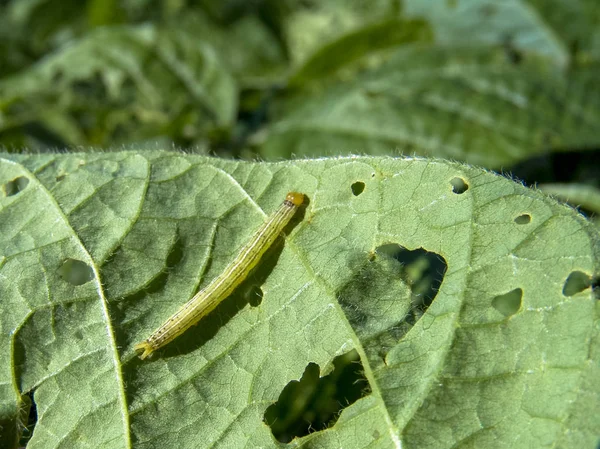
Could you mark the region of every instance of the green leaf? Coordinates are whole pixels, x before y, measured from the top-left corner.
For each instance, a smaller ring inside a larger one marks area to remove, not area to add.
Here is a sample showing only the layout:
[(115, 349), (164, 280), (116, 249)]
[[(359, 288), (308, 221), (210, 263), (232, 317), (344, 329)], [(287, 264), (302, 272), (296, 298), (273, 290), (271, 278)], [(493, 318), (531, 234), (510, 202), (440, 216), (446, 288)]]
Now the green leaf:
[(64, 48), (23, 72), (0, 81), (0, 131), (22, 127), (32, 123), (38, 123), (64, 145), (101, 145), (137, 141), (167, 134), (189, 139), (215, 129), (231, 127), (235, 117), (237, 105), (237, 89), (231, 75), (220, 61), (213, 47), (176, 28), (162, 29), (149, 25), (100, 28), (72, 45)]
[[(370, 27), (376, 27), (369, 32), (377, 31), (378, 25), (387, 21), (401, 20), (401, 10), (398, 2), (387, 0), (374, 0), (370, 2), (365, 2), (358, 0), (332, 0), (327, 2), (321, 2), (309, 5), (298, 4), (291, 12), (284, 17), (284, 28), (285, 36), (292, 62), (299, 67), (318, 54), (322, 53), (322, 48), (339, 41), (343, 42), (349, 39), (354, 45), (361, 44), (355, 40), (366, 31), (368, 36)], [(344, 48), (344, 52), (356, 53), (353, 49)], [(400, 31), (396, 29), (392, 32), (398, 37)], [(386, 42), (382, 32), (380, 43)], [(344, 57), (338, 53), (337, 57)]]
[(582, 42), (581, 48), (586, 51), (597, 40), (598, 18), (597, 8), (594, 0), (577, 0), (570, 2), (555, 0), (548, 2), (541, 0), (517, 0), (509, 2), (496, 2), (488, 0), (407, 0), (400, 2), (393, 0), (379, 0), (368, 2), (357, 0), (331, 0), (297, 7), (286, 19), (286, 35), (293, 61), (299, 64), (345, 34), (351, 35), (359, 29), (376, 22), (403, 18), (408, 23), (412, 20), (424, 21), (432, 31), (435, 43), (444, 47), (485, 46), (507, 45), (517, 51), (543, 55), (562, 68), (570, 63), (570, 48)]
[[(432, 28), (436, 37), (436, 42), (445, 46), (453, 46), (492, 45), (505, 44), (520, 52), (530, 52), (543, 55), (563, 68), (569, 63), (569, 43), (559, 38), (557, 29), (552, 29), (544, 19), (538, 15), (529, 3), (542, 3), (537, 0), (518, 0), (507, 2), (498, 2), (487, 0), (450, 0), (441, 2), (434, 0), (406, 0), (403, 4), (406, 17), (426, 20)], [(581, 24), (586, 19), (581, 14), (576, 17), (575, 23)], [(548, 11), (554, 9), (546, 1), (544, 9)], [(565, 16), (561, 21), (561, 27), (565, 28)], [(568, 8), (563, 6), (558, 9), (563, 11)], [(567, 3), (581, 3), (581, 0)], [(553, 5), (560, 1), (552, 1)]]
[[(293, 445), (309, 447), (496, 448), (562, 447), (595, 449), (600, 437), (600, 304), (590, 287), (600, 271), (600, 238), (596, 229), (571, 209), (536, 191), (482, 169), (437, 160), (358, 157), (267, 163), (248, 163), (156, 151), (137, 153), (1, 156), (0, 166), (0, 361), (0, 403), (1, 447), (16, 447), (30, 396), (37, 406), (37, 423), (27, 448), (90, 447), (121, 448), (280, 447), (263, 416), (289, 382), (300, 378), (310, 364), (317, 364), (322, 376), (330, 372), (337, 356), (358, 352), (370, 393), (343, 409), (335, 425), (296, 440)], [(221, 270), (291, 189), (305, 193), (309, 200), (284, 239), (271, 249), (247, 281), (262, 291), (260, 305), (246, 299), (244, 285), (201, 322), (147, 360), (140, 361), (132, 349)], [(395, 247), (412, 252), (421, 248), (436, 255), (447, 267), (434, 300), (414, 307), (415, 291), (423, 291), (410, 281), (422, 269), (414, 265), (407, 274), (388, 250)]]
[(431, 40), (431, 32), (424, 23), (417, 21), (409, 21), (397, 19), (389, 19), (384, 21), (371, 24), (342, 36), (338, 39), (322, 47), (298, 68), (288, 81), (292, 85), (299, 85), (330, 76), (361, 59), (369, 59), (373, 61), (376, 57), (376, 51), (387, 49), (414, 42), (427, 42)]
[(273, 116), (278, 118), (270, 125), (263, 142), (257, 142), (257, 153), (266, 158), (366, 153), (374, 155), (402, 152), (456, 159), (492, 168), (505, 166), (541, 153), (572, 148), (593, 149), (600, 143), (596, 127), (600, 120), (600, 90), (591, 69), (562, 74), (544, 60), (532, 59), (515, 65), (502, 49), (494, 51), (489, 48), (450, 50), (439, 47), (412, 46), (400, 49), (379, 65), (350, 80), (324, 84), (317, 89), (305, 90), (280, 98)]
[(551, 30), (552, 34), (557, 35), (564, 44), (568, 48), (574, 53), (575, 60), (580, 63), (585, 63), (591, 60), (600, 60), (600, 10), (595, 0), (575, 0), (566, 2), (561, 0), (527, 0), (527, 4), (532, 6)]
[(287, 68), (287, 63), (283, 50), (273, 34), (263, 23), (254, 16), (246, 16), (227, 26), (218, 26), (208, 20), (199, 12), (188, 12), (182, 17), (178, 16), (174, 20), (173, 27), (182, 28), (200, 40), (208, 42), (216, 48), (221, 61), (226, 64), (241, 85), (257, 86), (264, 87), (274, 80), (279, 82)]

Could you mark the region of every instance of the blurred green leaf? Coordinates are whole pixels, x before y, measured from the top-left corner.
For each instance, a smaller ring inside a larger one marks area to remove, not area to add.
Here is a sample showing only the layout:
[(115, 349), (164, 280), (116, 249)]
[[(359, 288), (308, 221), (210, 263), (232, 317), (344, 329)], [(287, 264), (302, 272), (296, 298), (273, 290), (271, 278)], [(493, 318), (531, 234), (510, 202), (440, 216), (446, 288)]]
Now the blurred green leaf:
[(190, 34), (213, 45), (217, 50), (221, 61), (226, 65), (242, 86), (247, 85), (264, 88), (268, 86), (270, 82), (277, 81), (283, 78), (287, 65), (285, 58), (284, 51), (271, 31), (256, 16), (247, 16), (225, 26), (213, 23), (198, 11), (193, 11), (182, 17), (176, 17), (169, 22), (169, 26), (183, 29)]
[[(437, 160), (358, 157), (270, 163), (243, 163), (170, 152), (148, 151), (103, 154), (37, 155), (1, 155), (0, 173), (0, 359), (8, 362), (0, 365), (0, 415), (3, 447), (15, 447), (29, 394), (37, 406), (37, 422), (27, 448), (88, 447), (124, 448), (279, 447), (264, 419), (266, 409), (277, 400), (287, 383), (300, 378), (310, 364), (318, 365), (320, 376), (330, 372), (335, 357), (356, 350), (371, 392), (344, 409), (333, 427), (299, 438), (294, 444), (307, 447), (500, 448), (556, 447), (594, 449), (599, 441), (600, 383), (600, 306), (590, 286), (600, 267), (599, 232), (574, 211), (539, 192), (481, 169)], [(249, 303), (241, 290), (223, 302), (214, 312), (147, 361), (138, 360), (132, 349), (230, 261), (240, 246), (291, 190), (304, 192), (309, 200), (284, 242), (274, 246), (248, 281), (262, 290), (261, 304)], [(413, 251), (422, 248), (441, 257), (448, 266), (434, 301), (418, 314), (409, 314), (411, 291), (396, 264), (380, 256), (377, 249), (396, 245)]]
[(492, 168), (505, 166), (547, 151), (596, 148), (600, 143), (597, 131), (600, 120), (600, 86), (592, 68), (563, 74), (547, 61), (535, 58), (515, 64), (502, 49), (492, 51), (488, 48), (451, 50), (427, 46), (413, 46), (388, 55), (387, 60), (347, 81), (338, 80), (315, 88), (297, 91), (294, 95), (281, 95), (273, 113), (275, 119), (266, 132), (254, 138), (258, 153), (265, 158), (351, 154), (384, 154), (413, 153), (462, 160)]
[[(337, 41), (343, 42), (346, 38), (352, 40), (353, 36), (359, 37), (364, 31), (368, 34), (381, 28), (381, 23), (387, 21), (401, 20), (401, 10), (398, 2), (387, 0), (376, 0), (369, 2), (358, 0), (334, 0), (326, 2), (317, 2), (304, 6), (297, 5), (285, 18), (284, 25), (285, 37), (293, 64), (298, 67), (304, 64), (314, 55), (323, 51), (322, 47), (326, 48)], [(356, 52), (353, 48), (346, 48), (342, 51)], [(361, 42), (352, 42), (355, 46)], [(371, 31), (371, 26), (375, 27)]]
[(178, 29), (162, 29), (152, 26), (106, 27), (90, 33), (86, 38), (66, 47), (23, 72), (0, 81), (0, 131), (36, 124), (54, 135), (64, 145), (112, 145), (156, 137), (166, 134), (182, 139), (207, 138), (216, 130), (231, 127), (236, 114), (237, 94), (236, 83), (211, 46)]
[[(527, 0), (518, 0), (506, 2), (499, 2), (492, 0), (449, 0), (445, 1), (429, 0), (405, 0), (403, 4), (406, 17), (425, 19), (432, 28), (438, 44), (442, 46), (476, 46), (505, 44), (521, 52), (530, 52), (542, 55), (551, 60), (557, 65), (564, 68), (569, 62), (570, 57), (566, 43), (558, 38), (556, 31), (549, 28), (547, 23), (536, 13)], [(553, 8), (547, 3), (560, 3), (558, 2), (546, 2), (545, 11)], [(579, 21), (586, 21), (586, 17), (578, 16)]]
[(527, 0), (526, 4), (531, 5), (553, 34), (559, 38), (563, 46), (569, 50), (577, 63), (587, 63), (591, 60), (600, 61), (600, 10), (597, 0), (573, 0), (569, 1), (557, 0)]
[(416, 21), (405, 21), (397, 19), (392, 19), (371, 24), (342, 36), (338, 39), (323, 46), (314, 54), (309, 57), (290, 77), (289, 82), (292, 86), (297, 85), (301, 86), (308, 82), (325, 78), (334, 74), (346, 66), (356, 64), (359, 60), (367, 58), (373, 63), (378, 51), (387, 49), (414, 42), (428, 42), (431, 38), (431, 34), (428, 28), (424, 23)]

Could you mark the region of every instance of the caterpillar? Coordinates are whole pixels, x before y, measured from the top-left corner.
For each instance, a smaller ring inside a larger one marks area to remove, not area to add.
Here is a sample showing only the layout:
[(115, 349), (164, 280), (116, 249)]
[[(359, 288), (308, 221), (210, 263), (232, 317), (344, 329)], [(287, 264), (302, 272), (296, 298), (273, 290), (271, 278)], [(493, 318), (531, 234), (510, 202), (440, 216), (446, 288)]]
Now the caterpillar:
[(202, 289), (168, 319), (145, 340), (133, 347), (135, 351), (144, 350), (139, 358), (144, 359), (160, 348), (172, 341), (208, 314), (220, 303), (231, 294), (257, 264), (263, 255), (277, 238), (305, 200), (305, 195), (297, 192), (289, 192), (281, 205), (252, 236), (247, 244), (243, 246), (236, 257), (225, 268), (222, 273), (215, 277), (206, 287)]

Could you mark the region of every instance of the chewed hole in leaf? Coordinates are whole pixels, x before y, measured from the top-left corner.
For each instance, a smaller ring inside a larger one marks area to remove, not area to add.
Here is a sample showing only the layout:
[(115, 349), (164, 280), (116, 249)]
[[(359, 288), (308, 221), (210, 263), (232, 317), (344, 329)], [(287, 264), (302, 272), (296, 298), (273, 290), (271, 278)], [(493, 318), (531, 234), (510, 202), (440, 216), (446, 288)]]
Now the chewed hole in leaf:
[(29, 392), (21, 397), (22, 401), (20, 406), (19, 415), (20, 434), (19, 447), (25, 447), (32, 436), (38, 418), (37, 415), (37, 409), (32, 392)]
[(354, 269), (355, 274), (337, 293), (337, 299), (349, 322), (359, 339), (376, 352), (370, 355), (384, 363), (389, 350), (397, 344), (412, 328), (425, 313), (437, 294), (447, 267), (445, 260), (440, 255), (421, 249), (409, 250), (397, 244), (387, 244), (379, 247), (359, 261)]
[(444, 258), (440, 255), (436, 253), (428, 251), (422, 248), (411, 250), (396, 244), (385, 244), (376, 249), (377, 254), (391, 257), (400, 263), (402, 267), (401, 277), (411, 287), (413, 307), (418, 307), (421, 313), (425, 312), (434, 299), (440, 287), (447, 269), (447, 264)]
[(91, 267), (83, 261), (69, 258), (65, 260), (58, 270), (58, 274), (67, 282), (76, 286), (82, 285), (88, 282), (94, 278), (94, 274)]
[(363, 369), (358, 353), (354, 350), (335, 358), (333, 362), (334, 370), (326, 376), (320, 378), (320, 370), (318, 365), (314, 363), (308, 364), (301, 379), (289, 382), (282, 391), (277, 401), (266, 410), (264, 420), (277, 440), (283, 443), (289, 442), (295, 438), (304, 436), (310, 433), (325, 429), (334, 425), (343, 409), (370, 393), (369, 384), (363, 374)]
[(462, 178), (458, 177), (455, 177), (450, 180), (450, 183), (452, 187), (452, 191), (457, 194), (461, 194), (467, 191), (469, 187), (468, 185)]
[(523, 214), (518, 216), (514, 219), (514, 221), (515, 223), (520, 225), (529, 224), (531, 221), (531, 215), (527, 214)]
[(365, 183), (360, 181), (356, 181), (358, 182), (354, 182), (351, 186), (351, 189), (354, 196), (359, 196), (364, 191), (365, 187)]
[(3, 184), (2, 189), (3, 194), (8, 197), (13, 196), (19, 193), (25, 189), (29, 183), (29, 178), (22, 176), (16, 178)]
[(563, 295), (569, 297), (581, 292), (586, 289), (590, 287), (592, 284), (591, 276), (587, 275), (587, 274), (580, 271), (573, 271), (568, 277), (565, 282), (563, 289)]
[(504, 294), (496, 296), (492, 300), (492, 305), (498, 312), (502, 313), (505, 317), (511, 316), (518, 312), (521, 307), (522, 303), (523, 290), (520, 288), (516, 288)]
[(244, 291), (244, 296), (248, 304), (252, 307), (256, 307), (260, 305), (262, 301), (263, 297), (263, 291), (259, 285), (254, 284), (250, 286), (247, 290)]

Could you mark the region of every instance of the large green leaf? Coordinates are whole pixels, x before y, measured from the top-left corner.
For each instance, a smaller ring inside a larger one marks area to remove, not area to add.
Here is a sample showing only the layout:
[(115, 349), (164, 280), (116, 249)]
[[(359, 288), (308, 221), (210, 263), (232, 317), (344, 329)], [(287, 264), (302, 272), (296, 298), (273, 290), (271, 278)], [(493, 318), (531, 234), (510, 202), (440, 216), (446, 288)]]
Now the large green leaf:
[[(344, 409), (334, 426), (294, 441), (294, 447), (499, 448), (561, 447), (594, 449), (599, 439), (600, 385), (599, 304), (590, 287), (600, 268), (599, 238), (596, 229), (573, 211), (541, 193), (481, 169), (437, 160), (354, 157), (297, 161), (273, 164), (227, 161), (167, 152), (17, 156), (4, 154), (0, 162), (0, 422), (4, 447), (13, 447), (31, 396), (37, 407), (37, 423), (28, 448), (89, 447), (118, 448), (279, 447), (263, 417), (288, 382), (299, 379), (309, 364), (318, 364), (322, 374), (329, 372), (336, 356), (357, 350), (371, 392)], [(132, 349), (232, 259), (239, 247), (291, 189), (304, 192), (310, 199), (283, 241), (275, 245), (250, 279), (263, 291), (258, 305), (238, 291), (195, 327), (143, 362)], [(410, 285), (395, 275), (394, 261), (382, 249), (397, 245), (412, 251), (421, 248), (438, 255), (448, 266), (434, 301), (416, 314), (411, 312)]]
[(275, 119), (257, 149), (263, 157), (336, 155), (349, 153), (386, 154), (402, 152), (456, 159), (491, 167), (502, 167), (547, 151), (574, 148), (596, 148), (600, 142), (596, 126), (600, 121), (600, 91), (594, 70), (582, 70), (563, 74), (545, 60), (532, 60), (516, 64), (508, 58), (504, 50), (493, 51), (488, 48), (450, 50), (439, 47), (415, 46), (401, 49), (389, 56), (388, 60), (352, 79), (324, 85), (317, 89), (299, 91), (296, 95), (282, 96), (273, 115)]

